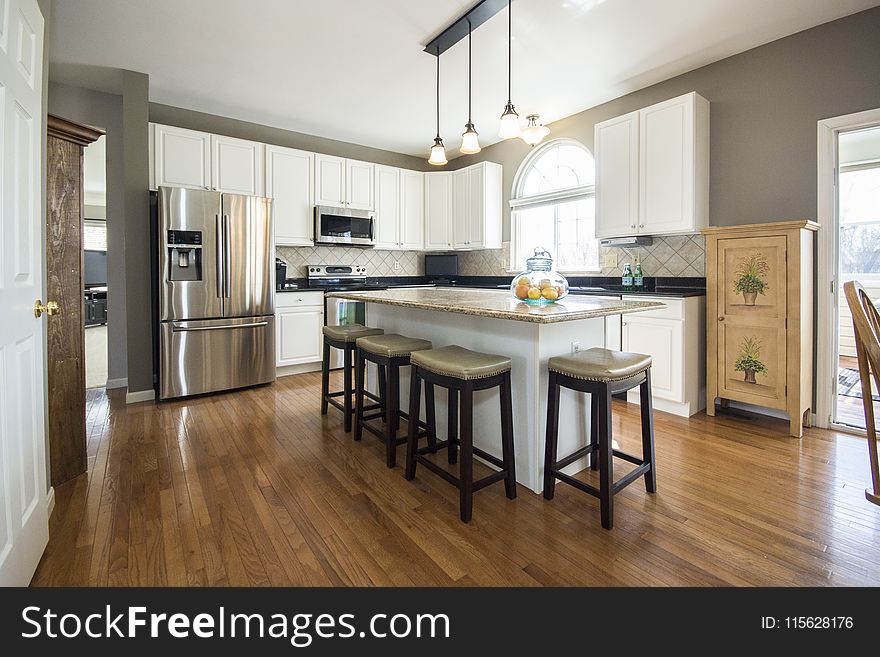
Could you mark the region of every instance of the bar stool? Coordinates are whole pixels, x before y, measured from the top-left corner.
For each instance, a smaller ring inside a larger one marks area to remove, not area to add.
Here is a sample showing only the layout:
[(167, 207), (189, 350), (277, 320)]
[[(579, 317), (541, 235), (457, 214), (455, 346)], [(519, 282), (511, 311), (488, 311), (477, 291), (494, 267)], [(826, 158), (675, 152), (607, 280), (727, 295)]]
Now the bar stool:
[[(429, 441), (433, 443), (433, 437), (427, 431), (427, 424), (418, 422), (418, 414), (414, 415), (416, 421), (410, 421), (410, 415), (399, 409), (399, 375), (400, 367), (409, 365), (411, 353), (431, 349), (432, 343), (426, 340), (395, 334), (385, 334), (357, 338), (357, 359), (355, 371), (356, 409), (354, 440), (359, 442), (362, 438), (362, 433), (365, 428), (386, 443), (386, 467), (393, 468), (396, 464), (396, 447), (406, 442), (406, 438), (398, 438), (399, 422), (401, 417), (408, 420), (411, 427), (424, 427), (424, 432), (416, 432), (421, 436), (428, 436)], [(364, 407), (364, 397), (370, 395), (365, 389), (365, 373), (367, 361), (375, 363), (379, 369), (380, 393), (384, 400), (384, 408), (378, 413), (366, 416), (366, 412), (376, 407)], [(426, 398), (427, 413), (430, 421), (434, 412), (433, 395)], [(368, 421), (384, 416), (385, 431), (373, 426)]]
[[(352, 384), (353, 366), (353, 356), (355, 352), (357, 337), (380, 335), (384, 333), (383, 329), (366, 327), (360, 324), (351, 324), (336, 326), (323, 326), (323, 338), (322, 386), (321, 401), (321, 414), (326, 415), (330, 404), (344, 412), (344, 431), (351, 432), (353, 415), (352, 396), (354, 389)], [(343, 369), (344, 385), (343, 390), (330, 392), (329, 388), (330, 352), (330, 347), (343, 350)], [(370, 394), (370, 398), (382, 404), (379, 398)], [(334, 398), (343, 396), (343, 401), (341, 404)]]
[[(652, 406), (650, 370), (653, 359), (648, 355), (615, 351), (599, 348), (593, 348), (570, 355), (549, 358), (548, 400), (543, 493), (546, 500), (553, 500), (556, 478), (600, 499), (601, 526), (610, 530), (613, 525), (613, 496), (644, 474), (646, 490), (653, 494), (656, 490)], [(591, 443), (557, 462), (557, 447), (560, 394), (560, 387), (591, 394)], [(640, 385), (642, 450), (643, 454), (641, 459), (614, 449), (612, 445), (612, 395), (632, 389)], [(591, 455), (592, 469), (596, 469), (594, 453), (598, 452), (600, 485), (598, 489), (561, 472), (563, 468), (587, 454)], [(613, 457), (617, 457), (638, 466), (617, 481), (613, 482)]]
[[(446, 440), (418, 448), (414, 426), (410, 425), (407, 447), (406, 480), (413, 480), (418, 462), (458, 488), (460, 493), (460, 519), (465, 522), (471, 521), (473, 493), (497, 481), (504, 480), (506, 496), (510, 499), (516, 498), (515, 458), (513, 440), (511, 381), (511, 359), (505, 356), (475, 352), (456, 345), (414, 353), (411, 358), (410, 416), (418, 418), (421, 382), (426, 384), (426, 399), (433, 400), (433, 386), (438, 385), (448, 390), (448, 435)], [(473, 445), (473, 392), (499, 387), (502, 442), (502, 460)], [(434, 453), (447, 446), (449, 463), (456, 462), (456, 447), (460, 448), (460, 469), (459, 478), (426, 458), (425, 454)], [(473, 454), (502, 469), (477, 481), (473, 480)], [(434, 416), (431, 411), (428, 415), (429, 432), (435, 436)], [(458, 410), (460, 396), (460, 431), (456, 432), (459, 423)]]

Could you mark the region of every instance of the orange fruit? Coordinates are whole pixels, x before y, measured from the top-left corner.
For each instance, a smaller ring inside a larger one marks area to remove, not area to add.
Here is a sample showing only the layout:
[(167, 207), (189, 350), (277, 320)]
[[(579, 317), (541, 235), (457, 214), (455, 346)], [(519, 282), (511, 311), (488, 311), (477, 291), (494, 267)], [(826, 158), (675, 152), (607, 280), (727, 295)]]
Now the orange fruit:
[(541, 290), (536, 287), (531, 287), (528, 292), (528, 298), (534, 300), (540, 299), (542, 295)]
[(514, 291), (515, 296), (519, 299), (525, 299), (528, 297), (529, 289), (530, 289), (528, 285), (518, 284)]
[(550, 300), (556, 300), (559, 295), (556, 288), (550, 287), (542, 290), (542, 295), (545, 299)]

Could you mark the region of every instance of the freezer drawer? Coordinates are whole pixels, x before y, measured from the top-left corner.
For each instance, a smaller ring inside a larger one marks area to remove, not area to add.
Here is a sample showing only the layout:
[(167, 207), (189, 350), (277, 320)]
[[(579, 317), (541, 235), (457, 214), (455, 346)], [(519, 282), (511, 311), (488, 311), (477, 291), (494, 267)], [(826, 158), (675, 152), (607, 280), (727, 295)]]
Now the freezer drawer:
[(276, 377), (275, 362), (275, 316), (262, 316), (249, 318), (163, 322), (160, 331), (160, 398), (165, 399), (231, 389), (274, 381)]

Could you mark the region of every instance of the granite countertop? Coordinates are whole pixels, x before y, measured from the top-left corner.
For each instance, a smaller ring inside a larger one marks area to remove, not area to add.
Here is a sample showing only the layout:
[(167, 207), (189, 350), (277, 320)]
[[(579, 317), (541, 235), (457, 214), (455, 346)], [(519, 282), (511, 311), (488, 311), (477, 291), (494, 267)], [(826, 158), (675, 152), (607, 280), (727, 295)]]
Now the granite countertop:
[(515, 300), (507, 290), (484, 290), (461, 288), (397, 288), (399, 289), (334, 292), (327, 296), (360, 301), (428, 310), (449, 312), (467, 315), (545, 324), (594, 318), (610, 315), (643, 311), (664, 307), (663, 303), (651, 301), (611, 301), (569, 296), (561, 301), (543, 306), (534, 306)]

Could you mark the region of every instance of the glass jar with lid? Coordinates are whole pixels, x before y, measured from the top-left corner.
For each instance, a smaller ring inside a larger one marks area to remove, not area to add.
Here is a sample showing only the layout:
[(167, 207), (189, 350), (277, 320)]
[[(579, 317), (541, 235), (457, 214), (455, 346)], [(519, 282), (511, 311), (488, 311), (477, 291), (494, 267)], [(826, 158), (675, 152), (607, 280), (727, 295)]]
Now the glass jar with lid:
[(551, 256), (544, 248), (535, 248), (534, 254), (526, 260), (526, 270), (514, 277), (510, 288), (515, 298), (520, 301), (534, 305), (543, 305), (553, 303), (567, 296), (569, 292), (569, 286), (565, 277), (552, 269), (553, 261)]

